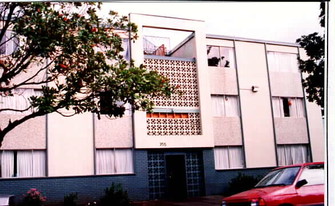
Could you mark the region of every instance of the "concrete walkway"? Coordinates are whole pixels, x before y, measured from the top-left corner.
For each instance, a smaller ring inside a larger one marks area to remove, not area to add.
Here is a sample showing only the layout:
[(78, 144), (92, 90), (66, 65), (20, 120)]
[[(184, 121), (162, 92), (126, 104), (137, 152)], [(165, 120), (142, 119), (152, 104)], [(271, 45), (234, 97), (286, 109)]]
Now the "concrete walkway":
[(137, 206), (220, 206), (221, 204), (222, 196), (216, 195), (218, 196), (207, 196), (191, 198), (187, 199), (183, 201), (178, 201), (156, 200), (145, 201), (133, 202), (132, 205)]

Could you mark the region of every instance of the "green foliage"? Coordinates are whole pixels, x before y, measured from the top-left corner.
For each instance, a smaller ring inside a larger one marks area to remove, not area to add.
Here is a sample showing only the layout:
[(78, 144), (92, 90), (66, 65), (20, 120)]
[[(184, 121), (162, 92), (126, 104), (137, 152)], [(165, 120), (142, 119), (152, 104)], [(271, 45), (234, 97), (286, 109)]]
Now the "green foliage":
[(127, 191), (124, 191), (121, 185), (122, 184), (118, 184), (112, 183), (112, 185), (108, 188), (105, 189), (105, 194), (100, 200), (100, 204), (103, 206), (112, 206), (110, 205), (117, 206), (130, 206), (130, 200), (129, 200)]
[[(157, 96), (169, 96), (178, 89), (169, 84), (169, 79), (155, 72), (148, 72), (143, 65), (135, 66), (132, 61), (126, 61), (123, 56), (122, 38), (130, 38), (129, 41), (136, 40), (137, 25), (129, 22), (127, 16), (119, 16), (117, 12), (110, 12), (109, 18), (100, 18), (98, 14), (101, 4), (92, 2), (79, 3), (81, 2), (6, 2), (0, 4), (0, 16), (4, 22), (0, 32), (1, 40), (9, 28), (14, 32), (12, 38), (0, 43), (0, 47), (14, 39), (20, 39), (20, 46), (11, 55), (1, 55), (0, 60), (0, 86), (0, 95), (7, 96), (12, 95), (14, 90), (18, 88), (34, 86), (41, 89), (42, 95), (29, 97), (30, 106), (21, 112), (29, 110), (34, 112), (17, 121), (13, 122), (9, 121), (8, 125), (0, 129), (0, 145), (4, 136), (18, 125), (29, 119), (54, 112), (64, 115), (72, 115), (88, 112), (118, 117), (122, 117), (125, 111), (125, 103), (131, 103), (133, 110), (151, 110), (153, 105), (151, 98)], [(101, 101), (100, 97), (107, 93), (109, 97)], [(0, 112), (7, 110), (15, 110), (12, 108), (0, 109)], [(69, 111), (64, 114), (64, 109)]]
[(259, 182), (260, 178), (258, 177), (251, 176), (240, 173), (237, 173), (239, 174), (228, 183), (228, 188), (224, 195), (227, 196), (228, 196), (244, 191), (248, 190), (252, 188)]
[(42, 195), (42, 193), (36, 189), (35, 188), (31, 188), (33, 189), (28, 190), (26, 194), (24, 196), (22, 204), (24, 206), (42, 206), (46, 200), (46, 197)]
[[(307, 60), (303, 60), (299, 58), (299, 68), (302, 72), (307, 74), (306, 78), (303, 79), (303, 85), (307, 93), (307, 97), (310, 102), (315, 102), (321, 107), (323, 113), (324, 103), (324, 60), (325, 38), (323, 34), (322, 36), (315, 32), (311, 34), (303, 36), (295, 41), (300, 44), (301, 47), (305, 49), (308, 58)], [(320, 5), (321, 11), (319, 16), (320, 18), (320, 25), (324, 28), (325, 18), (325, 4), (323, 1)]]
[(77, 206), (77, 202), (76, 202), (78, 199), (78, 194), (76, 193), (71, 193), (69, 194), (64, 196), (64, 206)]

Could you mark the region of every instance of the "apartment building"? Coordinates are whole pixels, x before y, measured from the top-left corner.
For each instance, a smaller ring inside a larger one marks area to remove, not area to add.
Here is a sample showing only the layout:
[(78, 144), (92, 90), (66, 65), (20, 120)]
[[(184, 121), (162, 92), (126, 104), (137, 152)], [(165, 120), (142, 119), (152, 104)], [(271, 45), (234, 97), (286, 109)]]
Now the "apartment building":
[[(204, 21), (138, 14), (130, 14), (130, 20), (139, 26), (139, 38), (134, 42), (125, 41), (126, 54), (135, 61), (136, 65), (144, 64), (148, 70), (154, 70), (168, 77), (173, 85), (178, 85), (183, 95), (174, 94), (171, 98), (154, 98), (155, 106), (151, 113), (142, 111), (128, 112), (124, 117), (113, 119), (103, 116), (99, 120), (95, 114), (87, 113), (66, 118), (58, 114), (51, 114), (28, 121), (20, 126), (6, 137), (0, 149), (1, 165), (0, 194), (12, 194), (19, 196), (31, 188), (38, 188), (53, 202), (62, 201), (64, 196), (72, 192), (77, 192), (81, 201), (89, 201), (100, 197), (104, 189), (113, 183), (121, 183), (133, 200), (140, 200), (221, 194), (227, 189), (229, 181), (240, 173), (256, 176), (262, 175), (274, 167), (303, 162), (324, 161), (324, 136), (320, 108), (313, 103), (307, 102), (301, 82), (302, 75), (298, 69), (297, 56), (304, 58), (305, 54), (296, 44), (249, 39), (206, 34)], [(18, 91), (19, 95), (6, 99), (0, 96), (2, 105), (17, 102), (24, 104), (26, 97), (37, 92), (34, 88), (25, 88)], [(5, 113), (0, 116), (19, 115), (11, 113)], [(0, 118), (1, 123), (7, 118)]]

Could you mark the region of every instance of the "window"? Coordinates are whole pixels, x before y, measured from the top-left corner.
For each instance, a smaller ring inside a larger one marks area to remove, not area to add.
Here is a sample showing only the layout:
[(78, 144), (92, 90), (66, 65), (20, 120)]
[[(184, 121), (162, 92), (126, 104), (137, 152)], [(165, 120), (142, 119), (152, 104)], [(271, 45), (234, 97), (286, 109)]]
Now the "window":
[(6, 31), (6, 32), (2, 39), (1, 38), (0, 47), (0, 54), (5, 55), (9, 55), (16, 51), (19, 45), (19, 41), (17, 37), (12, 36), (12, 31)]
[(317, 165), (312, 165), (306, 166), (303, 170), (301, 175), (299, 179), (300, 180), (306, 179), (307, 180), (307, 184), (305, 185), (313, 185), (324, 184), (324, 166), (323, 164), (319, 164)]
[(208, 62), (208, 66), (220, 67), (229, 68), (235, 69), (235, 64), (234, 49), (230, 47), (209, 46), (208, 46), (207, 47), (207, 52)]
[[(16, 112), (12, 110), (26, 110), (30, 105), (29, 98), (32, 96), (40, 96), (41, 94), (41, 92), (33, 89), (16, 89), (14, 90), (13, 91), (13, 95), (9, 96), (4, 96), (0, 95), (0, 109), (13, 109), (11, 110), (3, 111), (5, 113), (11, 114), (15, 114)], [(28, 110), (22, 113), (30, 113), (31, 111), (32, 110)]]
[(297, 61), (298, 56), (297, 54), (289, 53), (278, 52), (274, 52), (270, 51), (272, 52), (267, 52), (268, 62), (269, 70), (275, 72), (297, 72), (299, 71), (298, 64), (298, 59)]
[(238, 96), (228, 95), (213, 95), (211, 96), (212, 102), (212, 108), (213, 116), (222, 117), (238, 117), (240, 114), (239, 109)]
[(274, 117), (294, 117), (298, 118), (305, 117), (305, 108), (303, 100), (303, 98), (296, 98), (276, 97), (272, 97), (273, 108), (274, 112)]
[(310, 157), (307, 145), (278, 145), (277, 148), (278, 158), (278, 162), (280, 166), (295, 164), (303, 163), (308, 162), (310, 161)]
[(4, 151), (0, 151), (0, 163), (1, 176), (2, 178), (17, 177), (41, 177), (46, 176), (46, 152), (42, 150), (41, 151), (37, 150), (14, 151), (2, 150)]
[(97, 149), (96, 152), (96, 173), (99, 174), (129, 174), (134, 172), (133, 165), (133, 154), (131, 149)]
[(224, 147), (218, 147), (214, 148), (214, 152), (215, 168), (216, 170), (225, 169), (231, 169), (244, 168), (244, 159), (243, 155), (242, 146), (228, 146)]

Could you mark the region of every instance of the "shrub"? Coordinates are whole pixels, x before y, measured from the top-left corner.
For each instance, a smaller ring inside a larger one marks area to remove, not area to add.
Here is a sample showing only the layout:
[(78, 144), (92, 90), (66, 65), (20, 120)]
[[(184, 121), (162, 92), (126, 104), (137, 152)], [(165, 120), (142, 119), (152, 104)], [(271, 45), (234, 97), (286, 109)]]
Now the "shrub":
[(36, 189), (35, 188), (31, 188), (33, 189), (28, 190), (26, 194), (24, 195), (23, 202), (23, 206), (42, 206), (45, 201), (46, 201), (46, 197), (42, 195), (42, 193)]
[(78, 200), (78, 194), (76, 193), (71, 193), (69, 194), (64, 196), (64, 206), (75, 206), (77, 205), (76, 201)]
[(104, 190), (105, 194), (100, 200), (100, 204), (103, 206), (112, 206), (110, 205), (117, 206), (130, 206), (130, 200), (129, 200), (127, 191), (124, 191), (121, 185), (122, 184), (116, 184), (112, 183), (112, 185)]
[(251, 189), (252, 188), (257, 184), (260, 179), (260, 177), (256, 177), (243, 174), (241, 173), (237, 173), (239, 174), (228, 183), (228, 188), (224, 195), (227, 196), (234, 194)]

